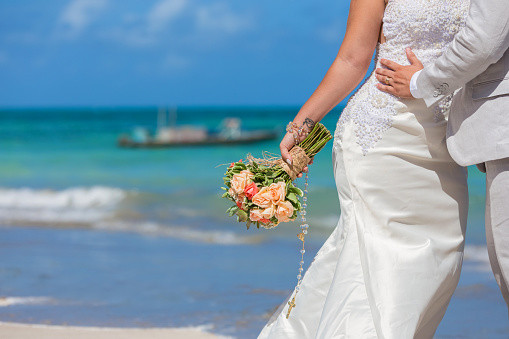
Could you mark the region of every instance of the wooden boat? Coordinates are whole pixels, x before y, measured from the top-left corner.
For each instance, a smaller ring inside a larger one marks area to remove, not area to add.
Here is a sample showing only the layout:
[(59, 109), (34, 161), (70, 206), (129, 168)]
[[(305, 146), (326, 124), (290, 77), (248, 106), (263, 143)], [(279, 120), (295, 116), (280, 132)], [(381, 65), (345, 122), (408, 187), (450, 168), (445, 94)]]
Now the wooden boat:
[(224, 119), (219, 131), (210, 132), (204, 127), (193, 126), (167, 127), (164, 119), (159, 118), (158, 128), (156, 132), (155, 136), (151, 136), (148, 130), (141, 128), (136, 128), (132, 136), (121, 135), (118, 140), (118, 146), (126, 148), (159, 148), (189, 146), (202, 146), (223, 145), (244, 144), (270, 140), (277, 138), (279, 134), (277, 130), (273, 129), (259, 130), (242, 130), (240, 127), (240, 119), (236, 118), (228, 118)]

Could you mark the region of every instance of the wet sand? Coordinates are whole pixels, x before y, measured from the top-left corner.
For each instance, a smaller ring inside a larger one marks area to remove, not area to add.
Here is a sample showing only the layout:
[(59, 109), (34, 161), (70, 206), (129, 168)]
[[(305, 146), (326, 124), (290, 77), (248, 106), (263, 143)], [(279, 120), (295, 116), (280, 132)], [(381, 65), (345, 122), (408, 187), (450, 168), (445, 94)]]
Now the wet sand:
[(58, 326), (38, 325), (11, 323), (0, 323), (0, 339), (28, 339), (32, 338), (43, 339), (67, 339), (71, 338), (76, 339), (164, 339), (225, 339), (228, 337), (218, 336), (205, 332), (198, 328), (178, 328), (174, 329), (170, 328), (111, 328), (89, 327)]

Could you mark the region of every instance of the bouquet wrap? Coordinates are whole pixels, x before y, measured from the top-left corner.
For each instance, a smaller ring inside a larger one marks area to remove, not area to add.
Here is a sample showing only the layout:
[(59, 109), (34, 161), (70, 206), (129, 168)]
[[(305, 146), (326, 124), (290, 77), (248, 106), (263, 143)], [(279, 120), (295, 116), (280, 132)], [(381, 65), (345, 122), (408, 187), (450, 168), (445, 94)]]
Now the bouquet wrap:
[(307, 156), (305, 150), (298, 146), (294, 146), (290, 151), (292, 158), (292, 164), (290, 165), (283, 160), (284, 159), (279, 159), (276, 161), (276, 165), (284, 169), (285, 171), (290, 177), (292, 181), (296, 179), (299, 173), (301, 173), (303, 169), (311, 160), (311, 158)]

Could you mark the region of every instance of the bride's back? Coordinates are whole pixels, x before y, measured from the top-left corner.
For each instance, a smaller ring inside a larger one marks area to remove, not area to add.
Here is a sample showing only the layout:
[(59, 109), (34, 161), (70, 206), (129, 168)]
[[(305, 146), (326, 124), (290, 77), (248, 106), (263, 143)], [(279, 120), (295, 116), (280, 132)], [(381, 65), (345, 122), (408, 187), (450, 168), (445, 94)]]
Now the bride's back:
[(442, 54), (458, 32), (463, 27), (468, 11), (470, 0), (389, 0), (383, 17), (383, 32), (386, 41), (380, 47), (380, 57), (404, 64), (409, 64), (404, 49), (410, 47), (424, 65), (432, 62)]

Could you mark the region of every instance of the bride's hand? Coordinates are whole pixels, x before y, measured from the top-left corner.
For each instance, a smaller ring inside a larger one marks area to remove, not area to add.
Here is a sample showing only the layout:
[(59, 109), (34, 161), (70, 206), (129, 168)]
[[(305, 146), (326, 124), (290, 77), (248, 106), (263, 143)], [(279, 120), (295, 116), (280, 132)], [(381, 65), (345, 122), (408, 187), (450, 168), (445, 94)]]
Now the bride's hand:
[[(293, 160), (289, 152), (293, 147), (295, 145), (295, 141), (292, 134), (288, 133), (286, 133), (282, 140), (280, 144), (280, 148), (282, 159), (290, 165), (291, 165)], [(308, 171), (308, 166), (304, 166), (302, 173), (307, 173)], [(310, 160), (309, 165), (313, 164), (314, 158)], [(303, 176), (301, 172), (298, 176), (299, 178)]]

